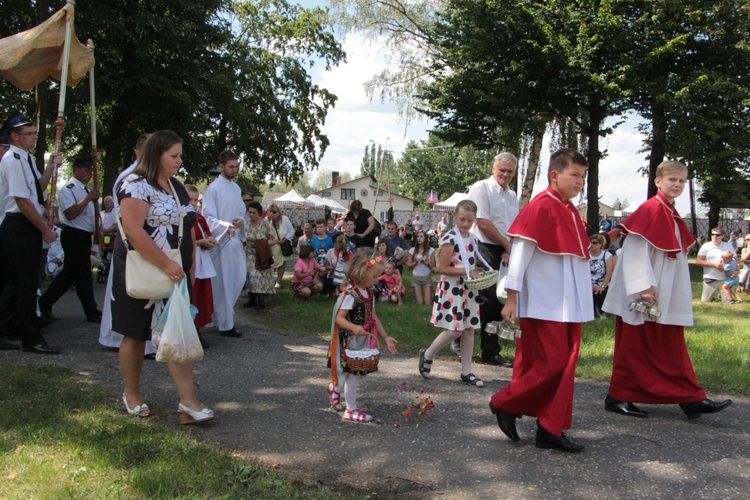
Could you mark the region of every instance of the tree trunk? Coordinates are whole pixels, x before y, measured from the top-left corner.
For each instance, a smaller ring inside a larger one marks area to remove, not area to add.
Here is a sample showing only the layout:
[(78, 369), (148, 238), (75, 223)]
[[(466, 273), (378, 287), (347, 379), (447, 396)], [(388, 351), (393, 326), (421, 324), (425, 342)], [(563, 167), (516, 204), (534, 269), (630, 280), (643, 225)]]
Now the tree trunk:
[(519, 204), (521, 209), (530, 201), (532, 194), (539, 166), (545, 127), (541, 127), (534, 131), (532, 137), (532, 142), (530, 150), (528, 163), (521, 196)]
[(126, 122), (125, 115), (119, 106), (114, 109), (111, 121), (109, 125), (106, 143), (103, 148), (107, 153), (104, 158), (104, 170), (102, 188), (102, 196), (112, 195), (115, 180), (119, 174), (126, 166), (123, 162), (123, 152), (126, 147), (124, 140), (126, 133)]
[(599, 174), (599, 161), (600, 157), (599, 144), (599, 135), (602, 118), (602, 110), (599, 103), (593, 103), (589, 109), (589, 126), (587, 131), (588, 147), (587, 155), (589, 164), (587, 179), (587, 231), (590, 236), (598, 232), (599, 218), (599, 203), (598, 196)]
[(664, 159), (665, 153), (666, 131), (667, 125), (663, 107), (657, 103), (653, 102), (651, 106), (652, 122), (652, 127), (651, 150), (649, 157), (649, 179), (647, 189), (647, 199), (655, 196), (657, 192), (657, 188), (655, 184), (656, 170), (658, 166)]

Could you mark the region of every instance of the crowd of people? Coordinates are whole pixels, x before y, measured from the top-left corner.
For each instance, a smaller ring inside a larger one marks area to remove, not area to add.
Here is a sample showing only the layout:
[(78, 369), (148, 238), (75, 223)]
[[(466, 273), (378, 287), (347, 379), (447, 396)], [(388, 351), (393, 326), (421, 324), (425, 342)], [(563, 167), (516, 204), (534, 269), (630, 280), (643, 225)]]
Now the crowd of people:
[[(66, 263), (37, 301), (39, 273), (44, 244), (56, 241), (59, 235), (45, 219), (43, 192), (62, 156), (54, 154), (45, 169), (38, 169), (30, 153), (36, 142), (36, 125), (21, 113), (13, 113), (0, 132), (9, 146), (0, 163), (0, 312), (2, 349), (19, 348), (7, 338), (19, 338), (23, 349), (37, 354), (58, 354), (61, 348), (46, 343), (41, 328), (55, 321), (53, 306), (73, 284), (87, 320), (100, 323), (100, 344), (117, 349), (123, 385), (122, 403), (128, 413), (142, 418), (152, 415), (139, 387), (143, 360), (153, 354), (152, 331), (164, 311), (165, 300), (132, 298), (127, 292), (125, 264), (129, 252), (135, 250), (176, 284), (190, 282), (190, 299), (199, 311), (193, 320), (197, 331), (212, 325), (225, 337), (243, 337), (235, 322), (235, 305), (244, 289), (249, 297), (244, 306), (264, 310), (268, 297), (282, 287), (286, 261), (297, 255), (291, 281), (294, 297), (304, 301), (320, 293), (335, 299), (329, 356), (331, 407), (353, 422), (370, 422), (374, 418), (357, 406), (358, 380), (373, 369), (350, 368), (350, 351), (372, 349), (377, 336), (394, 355), (398, 341), (387, 333), (375, 310), (377, 301), (400, 305), (408, 297), (402, 274), (410, 269), (414, 302), (432, 308), (431, 323), (440, 330), (432, 344), (418, 352), (417, 372), (427, 379), (438, 351), (449, 344), (461, 360), (460, 382), (479, 389), (486, 384), (472, 372), (474, 337), (479, 329), (481, 363), (514, 368), (511, 382), (491, 397), (489, 405), (501, 431), (512, 441), (519, 441), (515, 420), (526, 414), (537, 418), (536, 447), (578, 453), (584, 449), (565, 434), (572, 424), (574, 382), (583, 322), (615, 314), (615, 348), (612, 378), (604, 406), (607, 411), (642, 418), (648, 415), (634, 404), (679, 404), (689, 419), (725, 409), (732, 401), (710, 401), (697, 381), (684, 341), (684, 327), (693, 323), (687, 252), (695, 241), (673, 206), (684, 188), (688, 170), (680, 162), (664, 161), (655, 172), (658, 194), (621, 223), (614, 253), (607, 230), (590, 236), (572, 201), (582, 191), (588, 162), (575, 150), (561, 149), (550, 157), (547, 188), (520, 211), (516, 193), (509, 187), (517, 168), (517, 158), (508, 152), (495, 156), (491, 176), (474, 184), (455, 210), (453, 229), (442, 219), (434, 229), (426, 228), (418, 213), (401, 230), (392, 219), (382, 224), (355, 199), (344, 216), (305, 223), (297, 236), (289, 218), (273, 203), (266, 210), (236, 183), (240, 156), (229, 149), (218, 154), (217, 176), (203, 192), (174, 178), (182, 166), (182, 140), (172, 131), (162, 130), (139, 137), (135, 147), (135, 162), (121, 173), (98, 213), (99, 192), (88, 187), (92, 172), (90, 160), (73, 161), (73, 176), (58, 193), (60, 233)], [(726, 303), (738, 302), (737, 289), (748, 289), (747, 276), (741, 277), (739, 263), (750, 260), (748, 246), (724, 242), (723, 228), (713, 228), (710, 241), (699, 248), (696, 264), (704, 268), (702, 301), (709, 301), (719, 289)], [(177, 391), (179, 420), (185, 424), (208, 422), (215, 414), (196, 397), (192, 364), (166, 363)], [(93, 242), (106, 242), (110, 250), (107, 286), (101, 312), (94, 298), (90, 258)], [(504, 358), (498, 335), (490, 333), (489, 323), (517, 321), (522, 333), (516, 340), (516, 359)], [(504, 268), (504, 296), (494, 284), (477, 291), (465, 285), (486, 270)], [(437, 249), (429, 245), (429, 230), (438, 237)], [(180, 262), (170, 259), (169, 250), (178, 250)]]

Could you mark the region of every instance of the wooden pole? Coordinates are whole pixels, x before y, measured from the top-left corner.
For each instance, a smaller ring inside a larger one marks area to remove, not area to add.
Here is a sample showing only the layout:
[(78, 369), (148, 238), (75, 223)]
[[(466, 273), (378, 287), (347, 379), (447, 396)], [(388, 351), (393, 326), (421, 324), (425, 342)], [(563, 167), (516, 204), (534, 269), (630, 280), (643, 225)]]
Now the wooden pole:
[[(72, 34), (72, 27), (74, 14), (74, 9), (72, 9), (71, 16), (66, 19), (66, 27), (63, 51), (63, 55), (58, 106), (58, 114), (55, 123), (56, 130), (54, 148), (54, 154), (59, 153), (64, 125), (64, 114), (69, 62), (70, 56), (70, 49)], [(48, 218), (47, 222), (50, 228), (54, 225), (54, 212), (56, 209), (56, 195), (58, 175), (58, 167), (56, 164), (51, 179), (51, 186), (47, 209), (48, 211)], [(75, 5), (75, 0), (68, 0), (67, 4)]]

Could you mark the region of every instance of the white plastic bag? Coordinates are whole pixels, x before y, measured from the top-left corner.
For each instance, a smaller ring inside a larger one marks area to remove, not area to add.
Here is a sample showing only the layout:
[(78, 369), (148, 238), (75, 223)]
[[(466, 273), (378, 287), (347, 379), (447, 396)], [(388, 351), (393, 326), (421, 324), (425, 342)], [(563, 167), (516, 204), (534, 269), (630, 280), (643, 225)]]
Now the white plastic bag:
[(186, 364), (201, 360), (203, 356), (203, 350), (193, 320), (194, 315), (191, 310), (186, 277), (179, 285), (175, 285), (166, 305), (158, 322), (152, 333), (152, 343), (157, 348), (156, 355), (156, 361), (175, 363), (179, 365)]

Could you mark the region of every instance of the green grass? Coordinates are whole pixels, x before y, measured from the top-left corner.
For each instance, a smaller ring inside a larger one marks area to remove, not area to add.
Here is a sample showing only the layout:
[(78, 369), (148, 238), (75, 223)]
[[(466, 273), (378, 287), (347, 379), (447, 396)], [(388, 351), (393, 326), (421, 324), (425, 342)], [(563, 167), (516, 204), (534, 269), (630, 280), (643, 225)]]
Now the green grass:
[[(687, 344), (699, 382), (710, 392), (743, 395), (750, 395), (750, 332), (747, 326), (747, 318), (750, 311), (750, 295), (743, 304), (725, 305), (718, 302), (703, 304), (697, 299), (693, 300), (695, 327), (686, 329)], [(326, 297), (314, 297), (308, 301), (293, 300), (290, 284), (286, 281), (273, 300), (274, 305), (265, 313), (251, 313), (254, 322), (267, 329), (287, 334), (325, 339), (329, 338), (333, 301)], [(378, 315), (389, 334), (399, 341), (399, 352), (406, 355), (416, 355), (419, 349), (428, 346), (440, 331), (429, 323), (432, 305), (419, 305), (414, 302), (414, 296), (410, 286), (412, 274), (405, 270), (404, 282), (408, 289), (405, 303), (401, 306), (385, 303), (377, 303)], [(608, 381), (610, 377), (614, 345), (614, 318), (584, 323), (581, 351), (577, 372), (577, 377), (599, 381)], [(693, 286), (693, 297), (700, 297), (702, 269), (691, 264), (690, 269)], [(513, 356), (514, 343), (501, 340), (504, 355)], [(304, 321), (279, 322), (278, 310), (282, 310), (285, 317), (304, 318)], [(479, 336), (475, 335), (475, 353), (479, 353)], [(444, 348), (440, 355), (447, 358), (453, 355)]]
[(125, 415), (119, 406), (115, 407), (115, 398), (64, 369), (49, 366), (6, 364), (0, 366), (1, 389), (0, 394), (0, 498), (311, 498), (316, 499), (339, 498), (332, 493), (299, 485), (281, 474), (199, 442), (188, 433)]

